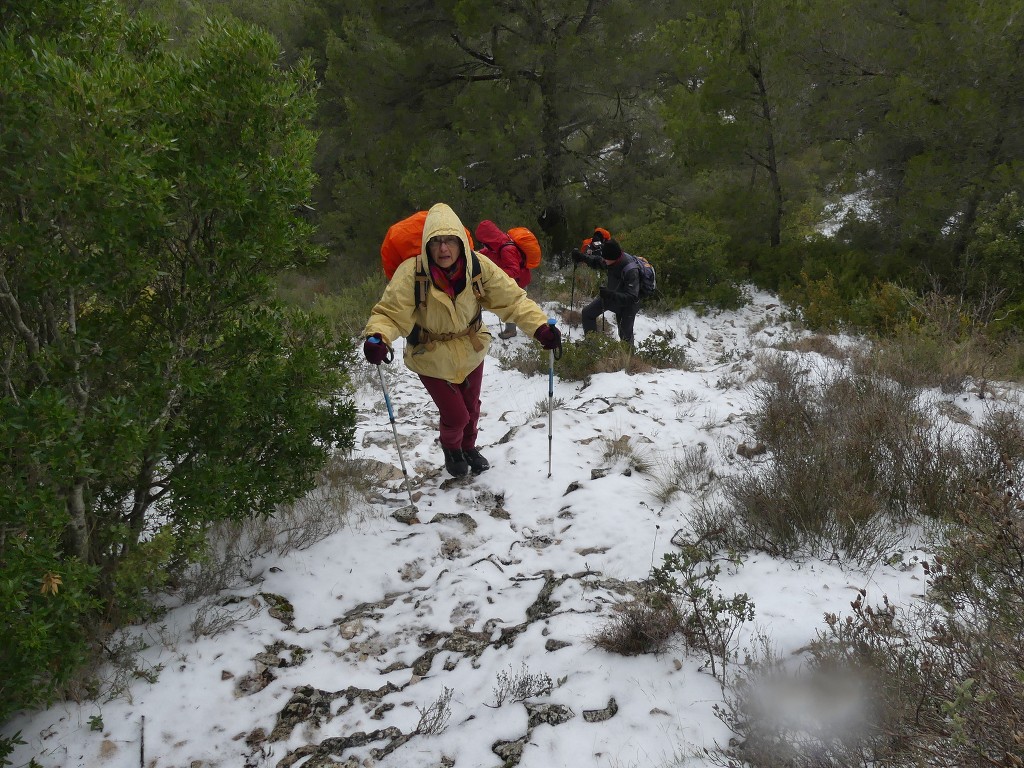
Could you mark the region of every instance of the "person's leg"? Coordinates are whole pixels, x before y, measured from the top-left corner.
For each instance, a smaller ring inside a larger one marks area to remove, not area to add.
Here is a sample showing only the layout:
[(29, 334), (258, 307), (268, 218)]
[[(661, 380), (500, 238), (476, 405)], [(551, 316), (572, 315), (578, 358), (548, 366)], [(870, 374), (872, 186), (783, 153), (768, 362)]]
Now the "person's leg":
[(463, 382), (457, 386), (467, 415), (467, 419), (460, 437), (458, 447), (464, 449), (475, 448), (478, 431), (478, 423), (481, 405), (480, 396), (484, 366), (483, 361), (479, 366), (471, 372)]
[(625, 311), (617, 315), (619, 339), (633, 344), (634, 327), (634, 323), (637, 311)]
[(462, 436), (462, 453), (469, 467), (475, 474), (485, 471), (490, 468), (489, 462), (476, 447), (480, 409), (480, 395), (484, 366), (483, 361), (458, 387), (462, 395), (469, 417), (468, 421)]
[(602, 298), (597, 297), (584, 307), (581, 312), (582, 318), (582, 323), (584, 334), (595, 331), (597, 320), (603, 313), (604, 310)]
[(504, 329), (498, 333), (498, 337), (502, 339), (508, 339), (514, 337), (517, 333), (517, 329), (514, 323), (509, 322), (505, 324)]
[(454, 476), (461, 476), (468, 473), (469, 466), (461, 450), (463, 435), (470, 420), (470, 416), (462, 392), (458, 386), (442, 379), (420, 375), (421, 380), (439, 410), (439, 423), (440, 441), (445, 458), (446, 469)]

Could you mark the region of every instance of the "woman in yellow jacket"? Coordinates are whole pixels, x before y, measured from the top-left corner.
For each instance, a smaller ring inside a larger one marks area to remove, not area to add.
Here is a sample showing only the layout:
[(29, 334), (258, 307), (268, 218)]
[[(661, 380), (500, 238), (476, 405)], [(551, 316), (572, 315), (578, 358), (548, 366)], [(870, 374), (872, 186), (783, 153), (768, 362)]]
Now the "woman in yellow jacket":
[(407, 337), (404, 355), (405, 364), (418, 375), (439, 410), (441, 443), (448, 472), (454, 476), (485, 471), (490, 465), (476, 447), (483, 365), (492, 336), (480, 318), (482, 307), (494, 313), (504, 322), (511, 322), (528, 331), (548, 350), (560, 347), (560, 332), (555, 325), (549, 325), (544, 311), (499, 267), (483, 255), (472, 252), (462, 222), (449, 206), (440, 202), (429, 209), (425, 222), (420, 255), (400, 263), (379, 302), (375, 305), (364, 330), (364, 354), (369, 363), (377, 365), (391, 358), (391, 345), (398, 337)]

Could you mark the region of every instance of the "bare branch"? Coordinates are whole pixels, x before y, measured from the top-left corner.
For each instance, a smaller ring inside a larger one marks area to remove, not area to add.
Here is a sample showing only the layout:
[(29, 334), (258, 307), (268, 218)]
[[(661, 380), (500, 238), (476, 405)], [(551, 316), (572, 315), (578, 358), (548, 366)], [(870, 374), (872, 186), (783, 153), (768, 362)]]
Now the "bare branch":
[(37, 336), (25, 323), (22, 316), (20, 306), (4, 274), (0, 273), (0, 309), (19, 336), (25, 343), (28, 348), (30, 358), (34, 359), (39, 355), (40, 345)]
[(16, 339), (12, 339), (4, 361), (3, 368), (5, 391), (6, 395), (12, 398), (16, 404), (21, 404), (17, 392), (13, 385), (11, 374), (12, 365), (17, 342)]
[(451, 37), (455, 44), (471, 57), (481, 62), (490, 67), (497, 67), (496, 60), (492, 56), (485, 54), (470, 47), (462, 40), (458, 33), (452, 32)]

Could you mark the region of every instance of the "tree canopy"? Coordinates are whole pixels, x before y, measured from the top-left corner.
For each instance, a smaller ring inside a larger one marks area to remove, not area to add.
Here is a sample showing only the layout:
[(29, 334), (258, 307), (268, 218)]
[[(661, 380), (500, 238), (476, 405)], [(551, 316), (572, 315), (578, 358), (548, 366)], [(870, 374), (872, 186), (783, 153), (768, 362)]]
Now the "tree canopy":
[(0, 14), (0, 339), (3, 363), (0, 407), (0, 630), (6, 641), (0, 668), (1, 714), (46, 692), (74, 667), (99, 623), (129, 621), (141, 607), (140, 597), (195, 553), (196, 537), (214, 520), (267, 514), (308, 489), (330, 450), (350, 448), (355, 419), (343, 372), (351, 348), (321, 324), (272, 300), (275, 274), (319, 258), (305, 214), (312, 191), (314, 83), (310, 69), (281, 70), (278, 45), (269, 34), (230, 19), (207, 23), (186, 39), (173, 42), (143, 18), (131, 18), (113, 0), (33, 2), (7, 4)]

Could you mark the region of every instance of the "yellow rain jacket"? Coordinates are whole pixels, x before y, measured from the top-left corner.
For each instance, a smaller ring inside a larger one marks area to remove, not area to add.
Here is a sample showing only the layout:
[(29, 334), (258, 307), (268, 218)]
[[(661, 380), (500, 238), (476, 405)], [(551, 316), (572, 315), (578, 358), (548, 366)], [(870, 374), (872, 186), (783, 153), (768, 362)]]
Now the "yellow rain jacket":
[[(407, 342), (404, 355), (405, 364), (416, 373), (459, 384), (484, 361), (491, 339), (490, 332), (481, 321), (477, 331), (462, 336), (479, 317), (481, 306), (497, 315), (504, 322), (512, 322), (531, 334), (548, 321), (545, 312), (503, 270), (482, 254), (471, 252), (461, 220), (447, 204), (437, 203), (428, 212), (424, 226), (420, 254), (414, 259), (410, 258), (399, 265), (380, 300), (374, 307), (363, 333), (363, 337), (378, 333), (390, 346), (396, 338), (409, 336), (417, 325), (426, 332), (425, 337), (434, 340), (414, 345)], [(430, 275), (426, 243), (431, 237), (457, 235), (462, 241), (466, 262), (466, 286), (453, 300), (431, 281), (425, 307), (417, 307), (415, 285), (417, 271)], [(473, 256), (479, 261), (483, 293), (482, 301), (478, 301), (473, 289)]]

